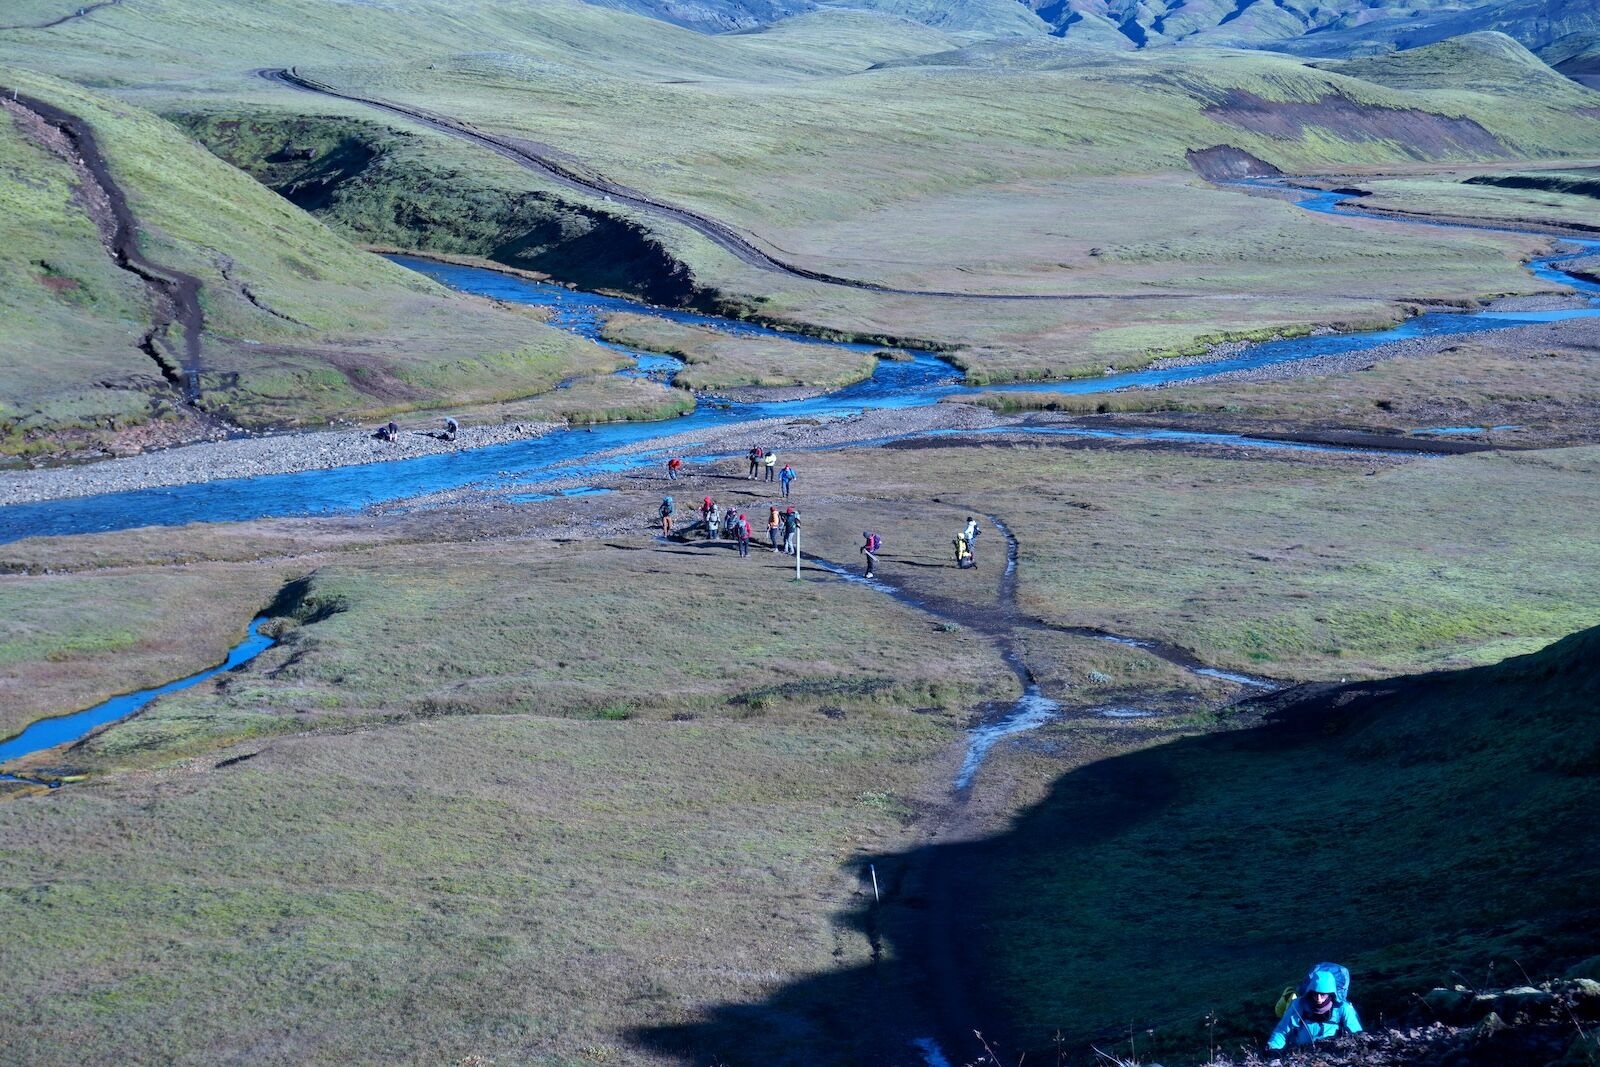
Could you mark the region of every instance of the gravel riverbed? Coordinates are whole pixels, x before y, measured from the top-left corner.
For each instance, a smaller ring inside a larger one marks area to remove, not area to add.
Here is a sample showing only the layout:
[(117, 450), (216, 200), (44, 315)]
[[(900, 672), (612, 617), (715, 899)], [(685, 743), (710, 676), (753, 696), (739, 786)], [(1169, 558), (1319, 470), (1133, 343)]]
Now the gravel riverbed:
[(384, 462), (529, 439), (562, 427), (557, 423), (524, 422), (461, 428), (454, 442), (444, 440), (433, 431), (403, 430), (394, 442), (379, 441), (366, 429), (297, 433), (197, 443), (82, 465), (0, 473), (0, 506), (22, 503), (230, 479)]

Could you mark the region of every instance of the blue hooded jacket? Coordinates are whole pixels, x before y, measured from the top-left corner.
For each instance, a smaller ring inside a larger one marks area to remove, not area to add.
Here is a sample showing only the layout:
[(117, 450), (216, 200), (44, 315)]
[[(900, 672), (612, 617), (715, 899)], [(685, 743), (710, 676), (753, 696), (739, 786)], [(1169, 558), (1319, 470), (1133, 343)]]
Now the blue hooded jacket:
[[(1307, 992), (1293, 1000), (1267, 1040), (1267, 1048), (1273, 1050), (1289, 1047), (1302, 1047), (1333, 1038), (1342, 1032), (1358, 1033), (1363, 1030), (1355, 1009), (1337, 988), (1333, 974), (1318, 967), (1303, 987)], [(1310, 1008), (1309, 993), (1316, 991), (1333, 993), (1335, 998), (1333, 1009), (1326, 1021), (1309, 1018), (1302, 1013)]]

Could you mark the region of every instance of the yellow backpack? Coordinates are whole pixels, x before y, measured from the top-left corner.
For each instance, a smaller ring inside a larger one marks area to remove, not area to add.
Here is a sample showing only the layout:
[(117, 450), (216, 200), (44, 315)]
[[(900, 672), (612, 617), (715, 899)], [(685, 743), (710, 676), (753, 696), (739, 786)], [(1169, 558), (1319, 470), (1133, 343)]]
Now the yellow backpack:
[(1294, 986), (1289, 986), (1284, 989), (1282, 994), (1276, 1005), (1276, 1016), (1280, 1019), (1284, 1016), (1290, 1006), (1298, 997), (1297, 988)]

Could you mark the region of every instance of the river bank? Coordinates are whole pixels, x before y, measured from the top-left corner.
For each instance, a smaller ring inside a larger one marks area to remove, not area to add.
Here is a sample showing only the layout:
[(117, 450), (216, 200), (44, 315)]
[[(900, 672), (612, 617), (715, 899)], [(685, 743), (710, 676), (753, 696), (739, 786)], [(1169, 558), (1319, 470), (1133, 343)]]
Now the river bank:
[[(1461, 334), (1443, 333), (1413, 336), (1363, 349), (1312, 356), (1293, 361), (1238, 369), (1157, 385), (1158, 390), (1225, 382), (1259, 382), (1348, 373), (1364, 370), (1381, 361), (1434, 355), (1460, 347), (1467, 339)], [(1575, 318), (1546, 322), (1533, 319), (1526, 324), (1494, 332), (1496, 351), (1513, 358), (1532, 358), (1547, 353), (1552, 346), (1600, 344), (1600, 323), (1593, 319)], [(1492, 303), (1484, 313), (1529, 316), (1585, 308), (1588, 302), (1578, 297), (1550, 296), (1510, 298)], [(1197, 365), (1235, 354), (1232, 346), (1220, 345), (1217, 350), (1186, 365)]]
[(535, 438), (563, 427), (560, 423), (518, 422), (460, 428), (454, 441), (443, 440), (439, 424), (430, 423), (427, 430), (404, 428), (394, 441), (378, 441), (369, 428), (300, 432), (195, 443), (82, 465), (0, 473), (0, 506), (213, 481), (379, 463), (447, 453)]

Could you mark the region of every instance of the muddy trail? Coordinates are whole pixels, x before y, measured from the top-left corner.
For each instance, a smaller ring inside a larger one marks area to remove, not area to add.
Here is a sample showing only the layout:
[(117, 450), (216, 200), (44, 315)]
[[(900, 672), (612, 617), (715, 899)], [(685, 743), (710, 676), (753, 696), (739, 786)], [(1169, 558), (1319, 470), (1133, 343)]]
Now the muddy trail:
[(97, 2), (79, 7), (67, 14), (44, 22), (25, 24), (0, 25), (0, 32), (22, 30), (40, 30), (53, 28), (85, 17), (99, 10), (119, 5), (123, 0), (101, 0)]
[(1007, 294), (907, 289), (817, 271), (778, 258), (730, 225), (712, 217), (658, 199), (598, 175), (582, 173), (554, 151), (533, 141), (483, 132), (462, 120), (334, 88), (290, 69), (258, 69), (259, 77), (304, 92), (345, 100), (378, 109), (483, 147), (570, 190), (607, 197), (613, 201), (691, 228), (747, 265), (808, 281), (890, 295), (990, 301), (1116, 301), (1211, 299), (1207, 294), (1169, 292), (1129, 294)]
[[(930, 847), (903, 853), (917, 857), (904, 863), (863, 868), (862, 877), (876, 880), (862, 914), (851, 918), (871, 944), (879, 1007), (876, 1015), (878, 1062), (902, 1062), (909, 1052), (929, 1067), (970, 1062), (982, 1051), (974, 1045), (973, 1031), (994, 1034), (990, 1021), (998, 1017), (980, 985), (981, 961), (973, 958), (976, 918), (965, 905), (973, 896), (972, 880), (984, 875), (941, 859), (950, 849)], [(1004, 543), (1001, 558), (991, 546), (982, 565), (998, 570), (991, 597), (977, 603), (929, 591), (921, 581), (914, 588), (883, 573), (897, 568), (930, 566), (880, 553), (875, 577), (866, 578), (864, 564), (847, 565), (801, 549), (802, 574), (826, 575), (874, 590), (947, 625), (971, 630), (993, 644), (1017, 679), (1023, 695), (1007, 706), (981, 708), (966, 735), (966, 753), (943, 802), (924, 820), (922, 836), (926, 845), (978, 840), (1002, 829), (1004, 800), (981, 791), (979, 773), (995, 745), (1064, 717), (1095, 713), (1068, 709), (1044, 694), (1018, 640), (1019, 632), (1041, 630), (1137, 648), (1190, 673), (1236, 686), (1235, 704), (1288, 688), (1281, 682), (1210, 667), (1189, 651), (1161, 641), (1093, 628), (1059, 625), (1026, 614), (1017, 603), (1018, 574), (1023, 563), (1022, 544), (1002, 518), (973, 508), (971, 514), (984, 516)], [(655, 536), (658, 551), (693, 553), (734, 550), (733, 542), (703, 540), (703, 523), (690, 523), (668, 537)], [(901, 981), (891, 977), (884, 961), (884, 941), (892, 941)]]
[[(201, 281), (196, 276), (149, 261), (139, 250), (140, 228), (123, 189), (117, 184), (89, 124), (80, 117), (31, 96), (0, 87), (0, 92), (10, 97), (7, 108), (38, 124), (32, 131), (46, 148), (66, 160), (79, 180), (83, 199), (116, 266), (138, 278), (151, 296), (152, 322), (136, 346), (156, 364), (163, 376), (192, 407), (200, 398), (201, 342), (204, 318), (200, 300)], [(182, 333), (181, 343), (171, 337), (174, 326)]]
[[(991, 750), (1002, 741), (1041, 727), (1065, 714), (1060, 704), (1044, 694), (1017, 640), (1019, 630), (1046, 630), (1138, 648), (1192, 673), (1231, 682), (1240, 688), (1240, 699), (1279, 688), (1279, 683), (1210, 668), (1188, 651), (1154, 640), (1083, 627), (1060, 626), (1025, 614), (1017, 602), (1018, 572), (1023, 563), (1021, 542), (1001, 517), (972, 509), (986, 518), (1005, 543), (993, 600), (986, 604), (963, 603), (937, 594), (910, 591), (902, 584), (879, 576), (869, 581), (837, 563), (812, 555), (806, 557), (831, 572), (866, 585), (948, 623), (972, 628), (994, 643), (1022, 686), (1022, 697), (1002, 712), (987, 716), (968, 731), (967, 751), (951, 788), (951, 802), (936, 815), (926, 832), (929, 841), (973, 840), (999, 829), (987, 805), (973, 803), (983, 765)], [(910, 922), (899, 922), (895, 945), (914, 978), (913, 1003), (900, 1028), (928, 1066), (966, 1062), (981, 1051), (973, 1045), (973, 1031), (993, 1035), (995, 1014), (979, 982), (980, 961), (973, 958), (975, 918), (965, 905), (972, 897), (970, 881), (984, 875), (941, 859), (949, 850), (932, 849), (924, 866), (888, 871), (894, 891), (872, 910), (877, 913), (886, 905), (905, 910)], [(878, 931), (889, 925), (876, 913), (869, 920), (869, 930)], [(880, 557), (879, 572), (895, 563), (893, 557)]]

